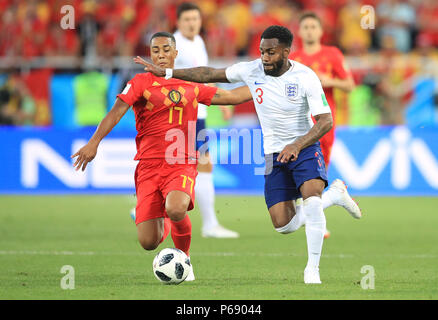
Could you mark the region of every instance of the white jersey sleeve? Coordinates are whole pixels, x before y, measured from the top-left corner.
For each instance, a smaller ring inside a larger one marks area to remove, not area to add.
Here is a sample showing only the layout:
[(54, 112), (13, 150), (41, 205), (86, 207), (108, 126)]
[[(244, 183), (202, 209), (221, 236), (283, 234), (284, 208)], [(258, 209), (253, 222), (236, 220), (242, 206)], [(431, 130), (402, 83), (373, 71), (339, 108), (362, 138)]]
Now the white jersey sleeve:
[(330, 107), (326, 99), (320, 80), (314, 72), (308, 72), (308, 81), (305, 87), (305, 94), (310, 111), (313, 116), (326, 113), (331, 113)]
[(229, 82), (233, 83), (240, 82), (244, 82), (249, 70), (253, 64), (252, 62), (239, 62), (227, 68), (226, 69), (226, 76)]

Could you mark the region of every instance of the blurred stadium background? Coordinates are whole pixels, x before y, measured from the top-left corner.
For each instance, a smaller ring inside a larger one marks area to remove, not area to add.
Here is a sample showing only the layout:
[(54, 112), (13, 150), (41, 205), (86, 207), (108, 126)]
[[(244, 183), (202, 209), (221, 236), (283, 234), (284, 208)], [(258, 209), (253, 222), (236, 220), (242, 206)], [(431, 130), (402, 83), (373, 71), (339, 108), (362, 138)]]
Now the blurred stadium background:
[[(134, 117), (131, 110), (122, 120), (111, 135), (87, 176), (77, 176), (71, 167), (69, 157), (73, 149), (88, 139), (96, 126), (113, 103), (116, 95), (135, 72), (142, 72), (131, 62), (134, 55), (148, 56), (149, 37), (156, 31), (175, 31), (176, 7), (183, 1), (173, 0), (43, 1), (39, 0), (22, 1), (0, 0), (0, 134), (2, 138), (0, 153), (7, 163), (1, 168), (0, 193), (45, 193), (102, 191), (133, 192), (132, 171), (135, 165), (131, 159), (134, 152)], [(361, 1), (331, 0), (318, 1), (288, 0), (194, 0), (201, 7), (203, 15), (202, 35), (207, 46), (211, 66), (227, 66), (238, 61), (258, 58), (259, 39), (262, 31), (272, 23), (289, 27), (295, 35), (294, 48), (301, 46), (297, 35), (298, 19), (302, 12), (312, 10), (320, 16), (324, 27), (323, 43), (337, 46), (342, 50), (351, 69), (357, 86), (349, 95), (336, 91), (338, 131), (330, 177), (342, 177), (356, 194), (438, 195), (438, 86), (438, 1), (367, 0)], [(264, 180), (252, 174), (253, 166), (229, 165), (216, 166), (215, 182), (219, 192), (261, 193)], [(217, 109), (210, 108), (207, 124), (211, 128), (258, 128), (254, 105), (250, 102), (235, 108), (234, 117), (226, 123)], [(364, 5), (371, 5), (375, 14), (375, 29), (360, 28)], [(60, 9), (66, 4), (74, 8), (74, 29), (61, 29), (61, 20), (66, 13)], [(120, 156), (117, 148), (124, 148), (125, 156)], [(229, 156), (238, 151), (228, 147)]]

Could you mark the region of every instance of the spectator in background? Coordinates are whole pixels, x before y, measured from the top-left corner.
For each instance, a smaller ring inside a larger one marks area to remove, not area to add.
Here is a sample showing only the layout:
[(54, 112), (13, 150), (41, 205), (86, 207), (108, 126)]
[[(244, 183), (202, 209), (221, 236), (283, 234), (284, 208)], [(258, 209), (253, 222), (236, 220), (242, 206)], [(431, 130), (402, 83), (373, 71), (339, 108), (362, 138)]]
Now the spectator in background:
[(80, 45), (78, 37), (76, 31), (69, 29), (65, 30), (61, 28), (59, 24), (51, 24), (50, 28), (46, 37), (43, 47), (45, 56), (78, 56), (80, 52)]
[(247, 55), (247, 48), (249, 40), (248, 32), (248, 28), (251, 24), (251, 12), (250, 7), (246, 1), (236, 0), (224, 0), (221, 7), (219, 11), (225, 21), (226, 26), (232, 28), (236, 36), (236, 43), (238, 55)]
[(211, 56), (218, 57), (223, 57), (229, 59), (234, 59), (238, 53), (237, 42), (237, 34), (234, 28), (227, 25), (226, 20), (223, 12), (218, 12), (216, 15), (212, 16), (210, 27), (207, 29), (207, 33), (206, 35), (208, 40), (206, 44), (208, 52)]
[(424, 77), (430, 77), (438, 79), (438, 50), (436, 45), (434, 45), (433, 37), (426, 33), (422, 33), (417, 36), (416, 41), (416, 49), (412, 51), (411, 55), (409, 56), (409, 60), (415, 62), (415, 72), (422, 75)]
[(101, 26), (97, 21), (95, 14), (96, 7), (94, 3), (90, 1), (84, 1), (81, 6), (82, 17), (78, 23), (78, 27), (77, 31), (79, 36), (80, 42), (81, 54), (85, 59), (87, 61), (93, 62), (97, 55), (97, 39), (98, 33), (101, 28)]
[(170, 5), (167, 0), (149, 0), (150, 10), (150, 14), (146, 23), (141, 27), (139, 41), (137, 50), (141, 52), (142, 56), (145, 52), (149, 54), (149, 49), (150, 37), (157, 32), (164, 31), (171, 32), (171, 25), (169, 17), (171, 14), (171, 10)]
[(379, 56), (379, 60), (377, 66), (377, 70), (382, 77), (377, 85), (377, 91), (382, 99), (382, 103), (381, 124), (386, 125), (400, 125), (405, 123), (404, 114), (405, 108), (409, 100), (412, 95), (414, 70), (412, 63), (404, 54), (403, 56), (396, 46), (396, 40), (390, 35), (386, 35), (382, 40), (382, 49)]
[(267, 9), (271, 5), (262, 0), (256, 0), (252, 2), (251, 11), (252, 21), (251, 26), (249, 29), (249, 45), (248, 54), (251, 58), (255, 58), (260, 56), (260, 50), (259, 48), (261, 35), (265, 29), (272, 25), (281, 25), (282, 22), (275, 15), (270, 12), (273, 12)]
[(137, 21), (136, 0), (125, 0), (122, 5), (121, 11), (120, 30), (121, 44), (119, 50), (119, 55), (124, 56), (134, 56), (134, 49), (139, 37)]
[(324, 33), (322, 37), (321, 42), (327, 45), (336, 45), (336, 35), (337, 13), (337, 8), (336, 4), (334, 0), (314, 0), (312, 1), (304, 1), (304, 10), (313, 12), (319, 17), (320, 17)]
[(438, 1), (434, 0), (422, 0), (418, 8), (417, 17), (418, 36), (428, 40), (432, 46), (438, 47)]
[(24, 82), (16, 74), (11, 74), (5, 84), (0, 89), (0, 125), (33, 125), (34, 123), (36, 110), (35, 103)]
[(47, 25), (46, 21), (41, 20), (38, 14), (38, 7), (36, 1), (30, 1), (27, 5), (19, 6), (18, 17), (20, 21), (21, 28), (21, 32), (18, 38), (19, 39), (20, 55), (26, 58), (30, 58), (40, 56), (43, 54), (43, 46), (45, 39), (46, 34), (45, 32)]
[(359, 0), (352, 0), (342, 7), (338, 16), (337, 27), (337, 31), (339, 43), (342, 49), (344, 49), (347, 54), (355, 54), (353, 55), (363, 54), (367, 52), (371, 45), (371, 33), (369, 29), (363, 29), (361, 26), (362, 13), (361, 15), (361, 4)]
[(122, 46), (121, 24), (119, 19), (108, 19), (103, 22), (101, 31), (98, 33), (97, 40), (97, 52), (100, 58), (109, 59), (115, 56), (118, 56)]
[[(197, 4), (201, 11), (203, 24), (201, 31), (201, 35), (203, 38), (207, 37), (210, 30), (217, 27), (220, 28), (224, 25), (217, 25), (217, 22), (221, 23), (225, 22), (224, 21), (223, 17), (217, 18), (218, 16), (219, 6), (218, 1), (214, 0), (198, 0), (192, 2)], [(221, 28), (224, 29), (226, 28)]]
[(402, 52), (408, 52), (412, 47), (412, 41), (411, 41), (416, 21), (415, 13), (415, 9), (407, 2), (399, 0), (382, 0), (377, 8), (377, 14), (378, 18), (377, 23), (377, 34), (379, 47), (382, 48), (385, 46), (384, 42), (389, 40), (388, 36), (396, 42), (394, 44), (396, 49)]
[[(291, 17), (287, 24), (288, 29), (290, 29), (293, 35), (294, 35), (298, 34), (299, 30), (299, 23), (300, 17), (302, 13), (302, 9), (301, 5), (297, 2), (290, 2), (289, 4), (291, 12)], [(293, 41), (292, 46), (292, 51), (295, 51), (302, 47), (302, 43), (300, 38), (298, 37)]]
[(288, 25), (290, 22), (295, 16), (293, 11), (294, 11), (293, 1), (287, 0), (271, 0), (266, 8), (268, 13), (277, 19), (281, 25)]
[(8, 105), (11, 99), (11, 96), (10, 91), (3, 87), (1, 88), (0, 89), (0, 126), (5, 125), (13, 125), (14, 123), (13, 114), (12, 114)]
[[(149, 18), (152, 14), (152, 7), (149, 0), (134, 0), (136, 5), (132, 8), (135, 8), (135, 17), (127, 27), (127, 30), (123, 32), (124, 38), (124, 42), (125, 48), (121, 49), (128, 55), (135, 56), (139, 55), (143, 55), (145, 51), (145, 44), (143, 41), (143, 34), (144, 34), (148, 24)], [(125, 6), (130, 6), (129, 2), (125, 2)], [(133, 77), (129, 77), (129, 79)]]
[(21, 34), (22, 27), (20, 23), (16, 18), (17, 7), (13, 6), (9, 6), (1, 15), (0, 24), (0, 56), (5, 56), (14, 57), (20, 55), (19, 41), (18, 41)]
[(34, 19), (38, 21), (45, 27), (47, 26), (50, 20), (50, 8), (48, 2), (43, 0), (30, 0), (26, 1), (18, 1), (18, 8), (17, 17), (19, 21), (23, 22), (24, 20), (29, 18), (29, 13), (32, 13)]

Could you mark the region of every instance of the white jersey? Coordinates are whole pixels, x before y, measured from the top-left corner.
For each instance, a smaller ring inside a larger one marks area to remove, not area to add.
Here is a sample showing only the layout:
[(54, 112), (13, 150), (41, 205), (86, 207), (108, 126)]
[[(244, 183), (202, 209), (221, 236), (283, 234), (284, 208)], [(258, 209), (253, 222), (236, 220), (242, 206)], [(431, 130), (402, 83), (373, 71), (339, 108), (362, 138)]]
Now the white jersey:
[(262, 128), (265, 154), (280, 153), (286, 145), (291, 143), (299, 137), (306, 134), (313, 126), (312, 116), (331, 112), (320, 81), (315, 72), (303, 64), (290, 60), (291, 66), (289, 70), (279, 77), (268, 76), (264, 72), (263, 65), (260, 58), (253, 61), (234, 64), (226, 69), (227, 79), (231, 82), (244, 82), (249, 88), (252, 94), (257, 114)]
[[(190, 68), (204, 66), (208, 66), (208, 56), (206, 48), (203, 39), (198, 35), (192, 40), (189, 39), (183, 36), (180, 31), (176, 31), (174, 35), (176, 42), (176, 47), (178, 51), (178, 54), (175, 60), (175, 69)], [(202, 104), (198, 104), (198, 119), (205, 119), (207, 116), (207, 107)]]

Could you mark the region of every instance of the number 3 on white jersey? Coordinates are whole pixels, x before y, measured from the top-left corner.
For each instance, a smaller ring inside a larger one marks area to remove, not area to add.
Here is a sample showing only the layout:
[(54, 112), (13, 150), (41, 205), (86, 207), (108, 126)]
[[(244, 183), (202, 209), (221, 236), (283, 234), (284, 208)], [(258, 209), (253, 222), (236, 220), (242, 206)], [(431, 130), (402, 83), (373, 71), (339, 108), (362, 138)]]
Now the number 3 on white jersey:
[(259, 104), (263, 103), (263, 97), (262, 99), (263, 94), (263, 90), (261, 88), (257, 88), (256, 91), (257, 95), (258, 93), (256, 100)]

